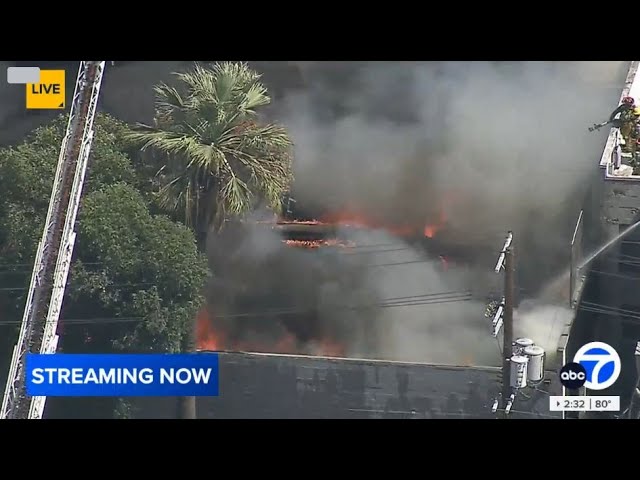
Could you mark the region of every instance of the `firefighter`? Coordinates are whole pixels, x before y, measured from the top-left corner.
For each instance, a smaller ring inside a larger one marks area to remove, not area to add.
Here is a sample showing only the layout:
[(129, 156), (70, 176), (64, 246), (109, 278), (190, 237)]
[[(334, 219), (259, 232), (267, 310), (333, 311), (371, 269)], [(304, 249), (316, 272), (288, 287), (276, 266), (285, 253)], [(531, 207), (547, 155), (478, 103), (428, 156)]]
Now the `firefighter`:
[(632, 158), (636, 158), (636, 152), (638, 152), (638, 141), (640, 141), (640, 107), (635, 107), (632, 112), (631, 117), (631, 128), (629, 134), (630, 153), (632, 154)]
[(634, 97), (627, 96), (622, 98), (621, 104), (612, 112), (609, 118), (609, 123), (613, 123), (613, 124), (617, 123), (616, 118), (619, 114), (621, 115), (632, 110), (636, 107)]
[(631, 141), (630, 137), (634, 130), (635, 124), (636, 125), (634, 111), (636, 106), (633, 97), (627, 96), (622, 99), (621, 104), (612, 112), (609, 118), (609, 122), (620, 129), (620, 131), (625, 143), (624, 151), (635, 151), (635, 142)]

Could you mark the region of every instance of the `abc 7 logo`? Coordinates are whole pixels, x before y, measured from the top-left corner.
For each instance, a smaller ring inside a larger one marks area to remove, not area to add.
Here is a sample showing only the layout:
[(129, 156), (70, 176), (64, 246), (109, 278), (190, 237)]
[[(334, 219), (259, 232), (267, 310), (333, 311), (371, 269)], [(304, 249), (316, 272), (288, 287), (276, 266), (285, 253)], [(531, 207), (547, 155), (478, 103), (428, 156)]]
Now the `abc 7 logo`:
[(591, 342), (580, 348), (574, 357), (573, 362), (564, 365), (560, 371), (560, 381), (565, 388), (572, 390), (576, 390), (584, 386), (591, 390), (604, 390), (612, 386), (619, 377), (621, 370), (621, 364), (619, 355), (611, 346), (602, 342)]

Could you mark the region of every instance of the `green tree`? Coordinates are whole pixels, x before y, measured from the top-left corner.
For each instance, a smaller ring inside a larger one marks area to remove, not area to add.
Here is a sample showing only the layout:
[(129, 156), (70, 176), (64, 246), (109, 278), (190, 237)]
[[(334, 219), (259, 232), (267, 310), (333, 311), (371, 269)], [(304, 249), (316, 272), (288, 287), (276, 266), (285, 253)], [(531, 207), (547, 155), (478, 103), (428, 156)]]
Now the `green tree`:
[[(178, 352), (201, 303), (201, 291), (207, 275), (206, 259), (197, 249), (194, 236), (190, 229), (163, 216), (153, 215), (149, 207), (150, 198), (146, 193), (148, 183), (132, 164), (123, 141), (126, 125), (108, 116), (99, 115), (96, 120), (96, 130), (85, 190), (76, 228), (78, 235), (72, 267), (61, 318), (61, 348), (68, 352), (98, 352), (121, 351), (144, 352)], [(0, 338), (3, 364), (0, 378), (4, 378), (8, 369), (8, 360), (22, 314), (36, 248), (44, 223), (61, 141), (66, 127), (66, 120), (63, 116), (51, 124), (38, 129), (20, 146), (0, 150), (0, 257), (0, 322), (11, 322), (0, 326)]]
[[(262, 203), (276, 211), (280, 211), (282, 197), (288, 191), (292, 177), (291, 160), (292, 143), (287, 132), (283, 127), (270, 123), (264, 124), (258, 121), (258, 109), (269, 104), (271, 100), (264, 85), (260, 82), (261, 76), (243, 63), (225, 62), (209, 68), (197, 65), (191, 72), (177, 73), (178, 87), (160, 83), (155, 89), (157, 99), (155, 126), (138, 125), (127, 137), (143, 151), (150, 151), (159, 168), (157, 179), (159, 186), (158, 200), (161, 207), (175, 214), (196, 232), (199, 245), (203, 251), (208, 230), (219, 230), (225, 221), (245, 214)], [(177, 407), (180, 418), (195, 418), (195, 398), (183, 398)], [(191, 325), (190, 337), (185, 337), (183, 352), (195, 351), (195, 325)]]
[(291, 177), (291, 141), (286, 130), (275, 124), (258, 122), (258, 109), (269, 104), (271, 100), (264, 85), (260, 81), (261, 76), (243, 63), (221, 63), (209, 68), (197, 65), (191, 72), (177, 73), (178, 87), (162, 84), (155, 87), (157, 102), (155, 126), (138, 125), (127, 137), (144, 151), (150, 150), (159, 166), (157, 180), (160, 186), (158, 197), (161, 206), (169, 211), (177, 213), (186, 224), (194, 228), (202, 245), (210, 228), (219, 229), (226, 220), (245, 214), (261, 203), (279, 212), (283, 195), (289, 188)]

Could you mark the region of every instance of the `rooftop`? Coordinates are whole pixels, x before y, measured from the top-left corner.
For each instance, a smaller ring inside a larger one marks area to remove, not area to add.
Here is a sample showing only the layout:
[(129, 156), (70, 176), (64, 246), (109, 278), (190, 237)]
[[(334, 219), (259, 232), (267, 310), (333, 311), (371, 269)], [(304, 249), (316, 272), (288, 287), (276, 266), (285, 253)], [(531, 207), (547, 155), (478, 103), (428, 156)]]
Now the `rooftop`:
[[(463, 367), (373, 360), (233, 352), (220, 353), (220, 390), (225, 394), (218, 397), (199, 399), (199, 418), (461, 418), (496, 418), (491, 408), (498, 392), (500, 383), (500, 369), (488, 367)], [(548, 410), (549, 403), (543, 386), (517, 399), (512, 411), (512, 418), (547, 418), (552, 416)]]
[[(629, 164), (630, 157), (621, 152), (621, 142), (622, 138), (618, 128), (612, 128), (609, 134), (607, 141), (599, 166), (605, 170), (605, 180), (618, 180), (635, 182), (640, 181), (640, 175), (633, 173), (633, 168)], [(620, 99), (623, 97), (628, 96), (635, 98), (637, 103), (640, 102), (640, 78), (639, 69), (640, 61), (632, 61)]]

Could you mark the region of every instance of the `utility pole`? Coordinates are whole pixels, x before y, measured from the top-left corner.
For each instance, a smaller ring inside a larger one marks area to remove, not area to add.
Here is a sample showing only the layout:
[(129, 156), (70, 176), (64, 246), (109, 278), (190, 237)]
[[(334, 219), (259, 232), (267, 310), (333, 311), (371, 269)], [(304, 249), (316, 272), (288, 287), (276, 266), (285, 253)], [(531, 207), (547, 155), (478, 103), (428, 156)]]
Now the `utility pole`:
[(538, 346), (530, 338), (520, 338), (514, 341), (514, 312), (516, 304), (515, 271), (515, 256), (513, 244), (513, 233), (509, 232), (494, 271), (498, 273), (505, 272), (503, 297), (500, 302), (494, 301), (489, 306), (485, 316), (493, 315), (492, 328), (492, 335), (496, 340), (501, 329), (503, 330), (502, 361), (502, 380), (501, 391), (494, 400), (491, 410), (494, 414), (498, 413), (498, 418), (508, 418), (517, 397), (525, 388), (534, 387), (544, 381), (544, 349)]
[(505, 270), (504, 285), (504, 302), (503, 325), (503, 360), (502, 383), (502, 395), (503, 407), (505, 414), (505, 419), (513, 402), (512, 394), (512, 390), (510, 382), (511, 359), (513, 352), (513, 313), (515, 300), (514, 295), (515, 288), (514, 287), (515, 279), (514, 270), (514, 255), (513, 248), (510, 244), (504, 251), (504, 266)]
[(511, 385), (511, 359), (513, 352), (513, 314), (515, 298), (514, 293), (515, 276), (514, 272), (513, 233), (509, 231), (494, 270), (498, 275), (504, 268), (505, 272), (503, 297), (500, 302), (492, 302), (485, 316), (493, 315), (492, 328), (492, 336), (497, 339), (499, 332), (503, 328), (502, 369), (502, 387), (499, 396), (495, 399), (491, 410), (494, 414), (500, 409), (502, 418), (507, 418), (515, 399), (515, 393)]

